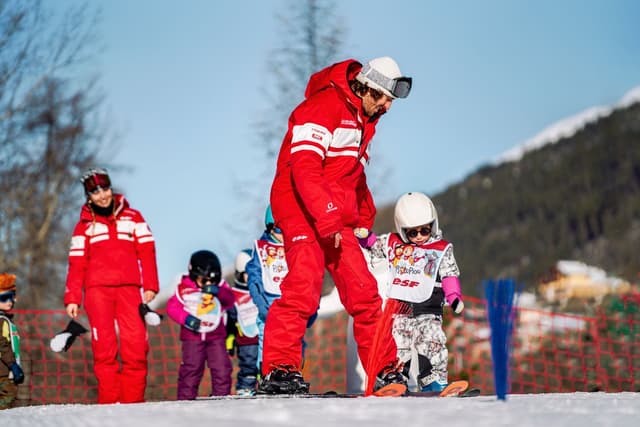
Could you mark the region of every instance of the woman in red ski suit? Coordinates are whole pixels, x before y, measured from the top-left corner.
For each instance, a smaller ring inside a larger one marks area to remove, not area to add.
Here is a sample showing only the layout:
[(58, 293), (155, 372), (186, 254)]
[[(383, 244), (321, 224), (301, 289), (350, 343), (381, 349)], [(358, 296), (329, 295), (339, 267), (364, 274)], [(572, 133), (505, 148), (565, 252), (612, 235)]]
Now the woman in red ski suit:
[[(89, 169), (82, 178), (87, 200), (81, 210), (80, 219), (73, 232), (69, 255), (69, 265), (64, 298), (67, 313), (73, 318), (77, 317), (84, 293), (84, 304), (91, 328), (94, 371), (98, 381), (98, 403), (124, 403), (143, 402), (146, 384), (148, 341), (145, 324), (139, 312), (139, 304), (151, 302), (159, 290), (154, 238), (141, 213), (131, 208), (123, 195), (113, 193), (107, 171), (103, 169)], [(121, 368), (118, 359), (118, 351), (122, 364)]]
[[(412, 79), (403, 77), (395, 61), (388, 57), (373, 59), (364, 66), (353, 59), (335, 64), (312, 75), (307, 87), (304, 101), (292, 112), (279, 155), (270, 200), (274, 217), (278, 219), (276, 226), (282, 229), (289, 272), (281, 285), (282, 297), (274, 302), (269, 311), (265, 327), (262, 393), (303, 393), (309, 390), (300, 373), (302, 352), (301, 345), (308, 318), (316, 312), (320, 298), (325, 267), (331, 274), (345, 309), (354, 317), (354, 334), (358, 347), (359, 356), (366, 370), (378, 320), (381, 315), (381, 303), (375, 278), (369, 272), (354, 231), (358, 231), (359, 237), (367, 238), (373, 224), (376, 211), (372, 196), (368, 188), (364, 169), (369, 160), (369, 144), (380, 116), (386, 112), (395, 98), (408, 96)], [(396, 351), (390, 331), (385, 343), (374, 358), (384, 366), (396, 362)], [(392, 376), (399, 381), (400, 374), (395, 370)]]

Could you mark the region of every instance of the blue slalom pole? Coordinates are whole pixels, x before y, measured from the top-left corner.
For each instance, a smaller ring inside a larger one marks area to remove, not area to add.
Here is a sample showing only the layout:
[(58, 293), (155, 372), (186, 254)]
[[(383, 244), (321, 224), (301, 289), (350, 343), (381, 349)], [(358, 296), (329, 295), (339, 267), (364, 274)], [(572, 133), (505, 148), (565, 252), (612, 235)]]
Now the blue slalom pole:
[(516, 286), (514, 280), (510, 279), (498, 280), (500, 281), (488, 280), (484, 282), (484, 289), (487, 302), (487, 313), (491, 334), (491, 349), (493, 365), (494, 379), (494, 384), (498, 400), (506, 400), (506, 396), (509, 388), (509, 362), (512, 339), (512, 335), (515, 317), (514, 306), (514, 302), (516, 294)]

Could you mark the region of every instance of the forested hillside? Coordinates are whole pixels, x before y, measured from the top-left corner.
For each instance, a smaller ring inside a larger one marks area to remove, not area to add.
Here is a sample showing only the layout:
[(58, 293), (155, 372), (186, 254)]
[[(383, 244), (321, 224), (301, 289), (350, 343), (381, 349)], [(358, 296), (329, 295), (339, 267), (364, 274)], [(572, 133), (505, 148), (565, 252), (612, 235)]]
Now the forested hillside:
[[(640, 269), (637, 252), (640, 240), (640, 103), (630, 107), (616, 110), (610, 115), (586, 126), (573, 136), (528, 153), (519, 161), (483, 167), (441, 193), (430, 195), (436, 204), (445, 238), (454, 243), (456, 257), (462, 271), (462, 282), (466, 294), (480, 295), (482, 279), (511, 277), (531, 289), (560, 259), (572, 259), (603, 268), (609, 273), (636, 283)], [(393, 205), (380, 207), (375, 230), (381, 232), (393, 229)], [(406, 190), (423, 191), (420, 187)]]

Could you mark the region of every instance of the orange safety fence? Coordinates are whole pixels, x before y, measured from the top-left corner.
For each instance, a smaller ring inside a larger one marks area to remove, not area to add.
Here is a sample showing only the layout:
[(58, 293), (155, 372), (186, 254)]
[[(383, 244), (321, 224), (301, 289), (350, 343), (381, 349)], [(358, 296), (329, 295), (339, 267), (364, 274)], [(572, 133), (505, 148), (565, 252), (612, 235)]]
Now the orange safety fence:
[[(572, 392), (579, 391), (640, 391), (640, 301), (634, 297), (621, 300), (619, 310), (613, 313), (584, 316), (562, 314), (536, 309), (518, 308), (511, 353), (510, 372), (510, 393)], [(14, 320), (20, 330), (22, 366), (26, 375), (25, 383), (20, 386), (17, 405), (64, 403), (93, 403), (97, 401), (97, 387), (92, 366), (92, 358), (89, 333), (81, 336), (67, 352), (55, 353), (49, 348), (49, 340), (67, 324), (68, 316), (61, 310), (15, 310)], [(453, 316), (449, 310), (445, 309), (445, 327), (448, 339), (450, 379), (466, 379), (485, 394), (494, 394), (490, 342), (490, 332), (486, 316), (486, 304), (483, 300), (467, 298), (462, 316)], [(341, 312), (331, 317), (318, 319), (305, 337), (307, 344), (304, 378), (312, 383), (312, 392), (347, 391), (347, 338), (348, 316)], [(174, 400), (176, 396), (177, 375), (181, 357), (178, 325), (166, 318), (159, 327), (148, 327), (150, 346), (148, 384), (145, 397), (149, 401)], [(200, 389), (200, 395), (205, 396), (211, 391), (210, 377), (206, 371)], [(233, 381), (235, 385), (238, 358), (233, 358), (234, 366)], [(89, 327), (86, 316), (78, 320)]]

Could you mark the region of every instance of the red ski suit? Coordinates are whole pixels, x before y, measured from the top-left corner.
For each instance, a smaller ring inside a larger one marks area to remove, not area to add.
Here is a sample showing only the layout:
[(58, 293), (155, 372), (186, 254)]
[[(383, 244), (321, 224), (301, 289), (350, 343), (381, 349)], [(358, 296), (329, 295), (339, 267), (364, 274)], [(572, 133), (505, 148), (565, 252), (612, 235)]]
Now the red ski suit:
[[(369, 117), (364, 115), (361, 99), (352, 92), (348, 84), (363, 66), (355, 60), (347, 60), (324, 69), (311, 76), (305, 95), (306, 99), (292, 112), (278, 158), (276, 174), (272, 185), (270, 200), (273, 214), (277, 224), (283, 231), (286, 256), (289, 272), (281, 285), (282, 297), (271, 305), (266, 321), (263, 360), (263, 374), (267, 374), (276, 363), (301, 367), (301, 344), (309, 317), (315, 313), (319, 304), (325, 267), (332, 276), (344, 307), (354, 319), (354, 332), (360, 359), (366, 369), (378, 319), (381, 314), (381, 302), (376, 281), (369, 270), (353, 231), (354, 227), (372, 228), (376, 211), (374, 203), (366, 182), (364, 167), (369, 157), (369, 143), (374, 134), (379, 116)], [(390, 331), (382, 349), (375, 357), (390, 363), (396, 359), (396, 349)], [(342, 238), (340, 246), (335, 249), (332, 235), (341, 232)]]
[[(94, 371), (98, 381), (98, 403), (127, 403), (144, 401), (144, 394), (146, 385), (148, 342), (145, 325), (137, 309), (142, 301), (140, 288), (159, 292), (154, 239), (143, 217), (137, 210), (131, 209), (123, 195), (114, 195), (115, 214), (108, 217), (93, 214), (88, 205), (84, 205), (73, 233), (69, 255), (69, 266), (64, 298), (65, 306), (71, 303), (81, 305), (84, 288), (84, 301), (91, 328)], [(119, 341), (120, 347), (121, 369), (117, 358)]]

